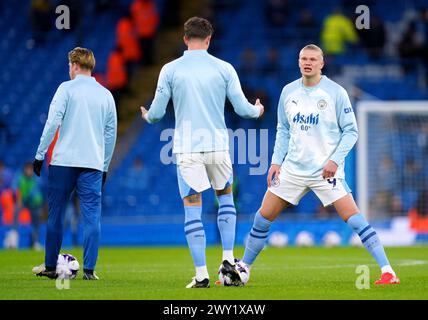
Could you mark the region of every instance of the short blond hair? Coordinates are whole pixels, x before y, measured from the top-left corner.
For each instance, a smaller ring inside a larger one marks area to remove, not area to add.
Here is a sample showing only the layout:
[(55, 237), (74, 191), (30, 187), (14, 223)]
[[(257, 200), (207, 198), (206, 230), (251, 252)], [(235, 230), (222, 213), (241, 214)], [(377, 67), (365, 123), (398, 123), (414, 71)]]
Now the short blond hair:
[(95, 62), (96, 64), (95, 58), (93, 52), (89, 49), (84, 48), (80, 47), (77, 47), (73, 49), (68, 53), (68, 58), (70, 63), (75, 63), (80, 66), (80, 68), (92, 71), (95, 67)]
[(322, 49), (318, 46), (314, 44), (309, 44), (305, 46), (300, 50), (299, 55), (300, 56), (303, 51), (306, 50), (312, 50), (320, 52), (322, 59), (324, 59), (324, 54)]

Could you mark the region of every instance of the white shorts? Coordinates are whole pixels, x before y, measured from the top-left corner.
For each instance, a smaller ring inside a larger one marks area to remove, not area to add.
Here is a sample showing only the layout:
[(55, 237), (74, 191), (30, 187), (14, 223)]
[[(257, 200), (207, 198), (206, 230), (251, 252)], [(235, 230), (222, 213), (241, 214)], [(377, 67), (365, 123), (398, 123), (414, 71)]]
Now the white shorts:
[(181, 153), (176, 155), (177, 163), (177, 175), (180, 193), (181, 197), (183, 198), (193, 194), (199, 193), (211, 187), (216, 190), (222, 190), (233, 183), (232, 165), (229, 153), (229, 151), (217, 151), (215, 152)]
[(313, 191), (323, 204), (323, 206), (328, 206), (351, 192), (351, 190), (344, 179), (339, 179), (335, 178), (314, 180), (308, 180), (296, 177), (286, 172), (282, 171), (281, 172), (278, 179), (273, 179), (271, 186), (268, 190), (279, 197), (292, 204), (297, 205), (302, 197), (311, 190)]

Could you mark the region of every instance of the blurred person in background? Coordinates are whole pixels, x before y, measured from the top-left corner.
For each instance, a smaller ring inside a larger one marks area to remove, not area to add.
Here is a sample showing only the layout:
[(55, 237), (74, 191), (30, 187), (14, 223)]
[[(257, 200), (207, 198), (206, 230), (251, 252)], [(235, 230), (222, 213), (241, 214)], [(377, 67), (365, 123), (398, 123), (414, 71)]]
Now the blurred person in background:
[(1, 222), (4, 224), (12, 224), (14, 219), (14, 200), (13, 191), (11, 187), (13, 180), (13, 173), (11, 169), (6, 166), (4, 162), (0, 159), (0, 213), (2, 216)]
[(358, 35), (353, 21), (344, 14), (342, 8), (336, 8), (334, 12), (326, 17), (323, 22), (320, 39), (324, 51), (326, 64), (328, 67), (328, 72), (332, 77), (341, 71), (340, 66), (336, 64), (336, 57), (346, 53), (348, 45), (356, 44), (358, 41)]
[(368, 54), (370, 58), (374, 59), (378, 59), (382, 57), (387, 38), (386, 29), (382, 21), (379, 16), (373, 15), (370, 19), (370, 29), (358, 29), (358, 35), (362, 45)]
[(131, 16), (127, 13), (118, 21), (116, 29), (116, 33), (117, 45), (122, 51), (122, 56), (126, 63), (127, 67), (127, 73), (131, 76), (138, 63), (142, 58), (142, 54), (136, 31), (135, 31)]
[(118, 121), (120, 121), (120, 114), (119, 109), (120, 101), (122, 96), (126, 90), (127, 85), (128, 81), (128, 74), (125, 60), (123, 56), (123, 51), (120, 47), (116, 47), (110, 54), (108, 58), (105, 82), (106, 87), (110, 90), (114, 98), (116, 105), (117, 111)]
[(405, 74), (413, 72), (417, 70), (420, 65), (419, 63), (422, 61), (424, 44), (423, 43), (418, 35), (416, 21), (411, 21), (406, 28), (398, 44), (398, 51), (399, 55), (402, 60), (402, 64), (403, 68)]
[(149, 65), (153, 64), (154, 54), (153, 50), (154, 38), (159, 22), (159, 14), (157, 10), (155, 1), (151, 0), (134, 0), (131, 5), (130, 9), (132, 18), (137, 31), (138, 36), (140, 41), (140, 46), (142, 50), (143, 54), (143, 60), (142, 58), (143, 65)]
[(46, 34), (51, 30), (54, 25), (54, 8), (50, 0), (32, 0), (31, 2), (29, 15), (33, 33), (33, 38), (29, 41), (31, 41), (31, 45), (37, 46), (45, 44), (46, 39)]
[(41, 250), (42, 248), (39, 241), (39, 233), (41, 209), (43, 204), (43, 196), (38, 181), (33, 172), (32, 162), (26, 162), (22, 171), (15, 179), (12, 187), (16, 198), (15, 213), (14, 217), (15, 221), (15, 228), (18, 224), (19, 214), (24, 207), (29, 210), (31, 218), (31, 225), (32, 229), (31, 234), (31, 245), (34, 250)]
[(428, 233), (428, 189), (422, 189), (419, 193), (416, 203), (409, 211), (408, 214), (410, 226), (411, 229), (417, 232), (424, 233)]
[(336, 8), (334, 12), (326, 17), (324, 20), (322, 29), (321, 34), (321, 42), (325, 55), (340, 55), (346, 52), (348, 44), (354, 44), (358, 42), (358, 35), (354, 24), (352, 20), (347, 17), (340, 8)]

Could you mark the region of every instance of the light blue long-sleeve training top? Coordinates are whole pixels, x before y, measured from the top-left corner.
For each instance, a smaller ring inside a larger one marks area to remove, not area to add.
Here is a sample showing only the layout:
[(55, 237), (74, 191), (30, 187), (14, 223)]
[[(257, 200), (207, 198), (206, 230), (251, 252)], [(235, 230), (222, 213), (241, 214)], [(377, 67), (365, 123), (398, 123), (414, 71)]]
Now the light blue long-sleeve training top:
[(164, 116), (168, 102), (172, 98), (176, 119), (173, 152), (178, 153), (207, 152), (229, 150), (229, 139), (224, 117), (224, 109), (226, 97), (230, 100), (237, 114), (245, 118), (258, 118), (260, 113), (260, 108), (248, 102), (243, 93), (238, 76), (232, 65), (211, 55), (205, 50), (186, 50), (182, 57), (164, 65), (160, 73), (155, 96), (146, 117), (149, 123), (154, 123), (158, 121)]
[(339, 166), (335, 178), (344, 178), (345, 158), (358, 139), (358, 130), (355, 116), (347, 93), (345, 89), (327, 77), (322, 75), (321, 81), (316, 86), (310, 87), (304, 86), (301, 78), (285, 86), (282, 91), (278, 106), (278, 121), (276, 139), (271, 163), (281, 165), (281, 170), (285, 170), (293, 175), (306, 179), (319, 179), (322, 175), (323, 168), (330, 159)]
[(90, 168), (102, 171), (107, 171), (112, 157), (116, 141), (117, 127), (117, 118), (115, 104), (112, 94), (92, 77), (78, 74), (73, 80), (63, 82), (58, 88), (51, 102), (47, 119), (36, 155), (36, 159), (43, 160), (59, 126), (59, 136), (53, 152), (51, 164), (61, 166)]

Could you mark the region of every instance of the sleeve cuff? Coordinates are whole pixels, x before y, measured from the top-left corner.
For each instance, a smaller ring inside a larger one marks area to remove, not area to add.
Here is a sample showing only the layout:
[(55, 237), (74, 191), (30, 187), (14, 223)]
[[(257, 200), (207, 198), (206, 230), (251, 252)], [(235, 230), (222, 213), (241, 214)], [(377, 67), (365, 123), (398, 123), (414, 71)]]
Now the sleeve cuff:
[(272, 158), (271, 165), (273, 164), (278, 165), (282, 165), (283, 161), (279, 161), (279, 159), (275, 156), (273, 157)]

